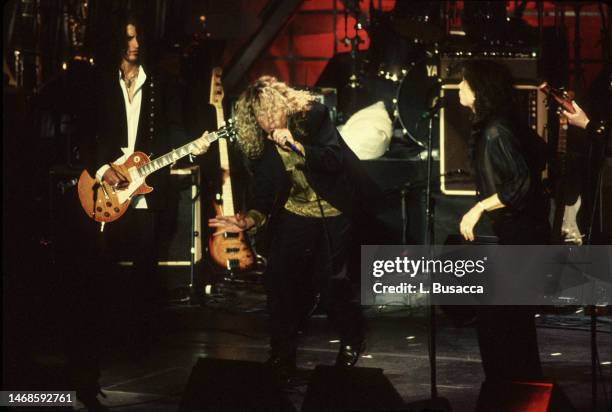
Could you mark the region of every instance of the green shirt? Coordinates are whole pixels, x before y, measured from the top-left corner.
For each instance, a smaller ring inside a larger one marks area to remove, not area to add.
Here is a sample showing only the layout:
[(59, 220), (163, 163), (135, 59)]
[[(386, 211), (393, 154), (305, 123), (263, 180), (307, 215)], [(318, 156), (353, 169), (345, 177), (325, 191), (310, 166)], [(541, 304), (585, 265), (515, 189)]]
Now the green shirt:
[(288, 211), (297, 215), (307, 217), (321, 217), (321, 209), (322, 208), (325, 217), (337, 216), (342, 213), (324, 200), (320, 198), (321, 207), (320, 209), (317, 199), (317, 195), (308, 182), (303, 172), (304, 158), (291, 151), (287, 151), (278, 146), (277, 150), (289, 175), (291, 183), (291, 187), (288, 200), (283, 207)]

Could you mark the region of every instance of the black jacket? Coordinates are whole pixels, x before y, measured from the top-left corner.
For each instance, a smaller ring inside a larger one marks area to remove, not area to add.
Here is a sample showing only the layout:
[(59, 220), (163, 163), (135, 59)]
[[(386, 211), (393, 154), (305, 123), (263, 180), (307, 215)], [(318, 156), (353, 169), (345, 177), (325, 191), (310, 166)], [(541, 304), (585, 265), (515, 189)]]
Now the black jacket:
[(535, 143), (530, 141), (534, 137), (526, 130), (516, 126), (516, 122), (504, 117), (496, 116), (474, 125), (472, 132), (472, 159), (479, 200), (497, 193), (501, 202), (507, 207), (486, 213), (492, 220), (494, 233), (500, 238), (500, 243), (539, 243), (548, 241), (548, 231), (547, 208), (541, 181), (542, 165), (534, 151)]
[[(370, 214), (368, 206), (377, 196), (376, 187), (362, 169), (357, 157), (346, 144), (331, 121), (327, 107), (319, 103), (313, 103), (311, 108), (303, 114), (296, 114), (303, 117), (303, 134), (298, 130), (291, 130), (293, 137), (305, 147), (305, 164), (304, 173), (308, 182), (317, 194), (336, 208), (355, 220)], [(253, 196), (248, 207), (269, 215), (282, 209), (288, 198), (291, 183), (280, 156), (273, 142), (266, 139), (261, 157), (255, 161), (253, 166), (254, 178)]]
[[(152, 160), (188, 142), (183, 126), (182, 99), (182, 87), (174, 78), (166, 74), (149, 71), (145, 66), (146, 80), (141, 89), (142, 97), (135, 150), (145, 152)], [(85, 166), (92, 175), (103, 165), (114, 161), (123, 155), (121, 147), (127, 147), (127, 123), (124, 99), (120, 85), (118, 69), (96, 73), (90, 106), (93, 132), (83, 158)], [(145, 197), (149, 209), (165, 209), (169, 179), (169, 166), (147, 177), (147, 183), (155, 189)]]

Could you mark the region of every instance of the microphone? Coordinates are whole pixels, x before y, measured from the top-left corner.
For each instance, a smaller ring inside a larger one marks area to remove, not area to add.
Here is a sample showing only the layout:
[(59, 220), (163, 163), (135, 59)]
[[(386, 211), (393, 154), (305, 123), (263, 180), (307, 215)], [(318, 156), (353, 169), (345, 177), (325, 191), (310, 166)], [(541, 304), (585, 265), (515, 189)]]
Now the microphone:
[[(297, 146), (290, 142), (289, 142), (287, 138), (285, 138), (283, 145), (287, 146), (289, 149), (298, 155), (302, 157), (304, 157), (304, 155), (299, 149)], [(272, 130), (270, 134), (271, 135), (273, 135), (275, 130)], [(282, 146), (281, 144), (277, 143), (274, 141), (276, 145)]]
[(447, 101), (446, 102), (446, 97), (441, 97), (437, 98), (433, 106), (421, 115), (421, 119), (428, 119), (434, 117), (440, 109), (446, 105)]

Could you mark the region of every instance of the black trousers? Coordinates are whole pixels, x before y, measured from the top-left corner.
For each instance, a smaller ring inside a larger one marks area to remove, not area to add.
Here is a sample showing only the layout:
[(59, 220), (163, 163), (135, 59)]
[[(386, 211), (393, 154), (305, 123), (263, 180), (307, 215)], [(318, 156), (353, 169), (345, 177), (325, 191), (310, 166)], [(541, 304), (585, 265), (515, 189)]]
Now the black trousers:
[[(338, 331), (343, 344), (358, 344), (363, 338), (363, 319), (359, 303), (353, 300), (352, 286), (346, 272), (351, 228), (349, 220), (344, 216), (324, 218), (312, 218), (302, 217), (284, 210), (276, 217), (265, 276), (265, 282), (270, 320), (271, 349), (273, 354), (283, 356), (295, 356), (299, 326), (302, 319), (312, 307), (313, 296), (320, 295), (325, 297), (329, 317)], [(303, 270), (305, 259), (312, 260), (312, 270)], [(328, 241), (325, 231), (330, 235)]]
[[(103, 233), (99, 231), (99, 224), (88, 221), (66, 253), (64, 269), (66, 278), (71, 280), (66, 284), (72, 291), (66, 305), (66, 316), (71, 326), (66, 336), (67, 350), (71, 378), (76, 389), (80, 392), (95, 396), (100, 374), (100, 362), (105, 350), (123, 348), (127, 345), (134, 353), (142, 354), (150, 348), (164, 290), (157, 268), (158, 250), (158, 230), (159, 212), (130, 208), (120, 220), (105, 225)], [(117, 261), (133, 261), (133, 267), (119, 271)]]
[[(540, 360), (535, 321), (534, 316), (536, 312), (534, 308), (527, 306), (487, 306), (478, 308), (476, 312), (478, 339), (484, 372), (488, 380), (529, 379), (537, 379), (543, 376)], [(501, 245), (528, 245), (533, 244), (540, 245), (549, 243), (550, 229), (546, 221), (523, 219), (501, 219), (493, 222), (493, 229)], [(517, 261), (517, 271), (520, 265)]]

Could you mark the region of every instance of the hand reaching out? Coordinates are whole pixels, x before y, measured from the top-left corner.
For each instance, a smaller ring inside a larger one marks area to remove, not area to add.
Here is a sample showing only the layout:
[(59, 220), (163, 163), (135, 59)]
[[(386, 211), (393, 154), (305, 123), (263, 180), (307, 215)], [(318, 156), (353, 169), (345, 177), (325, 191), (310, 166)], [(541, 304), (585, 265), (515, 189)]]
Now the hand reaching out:
[(255, 223), (252, 218), (239, 213), (234, 216), (216, 216), (215, 218), (209, 219), (209, 227), (213, 227), (217, 228), (216, 232), (212, 235), (217, 236), (227, 232), (234, 233), (245, 231), (253, 227)]

